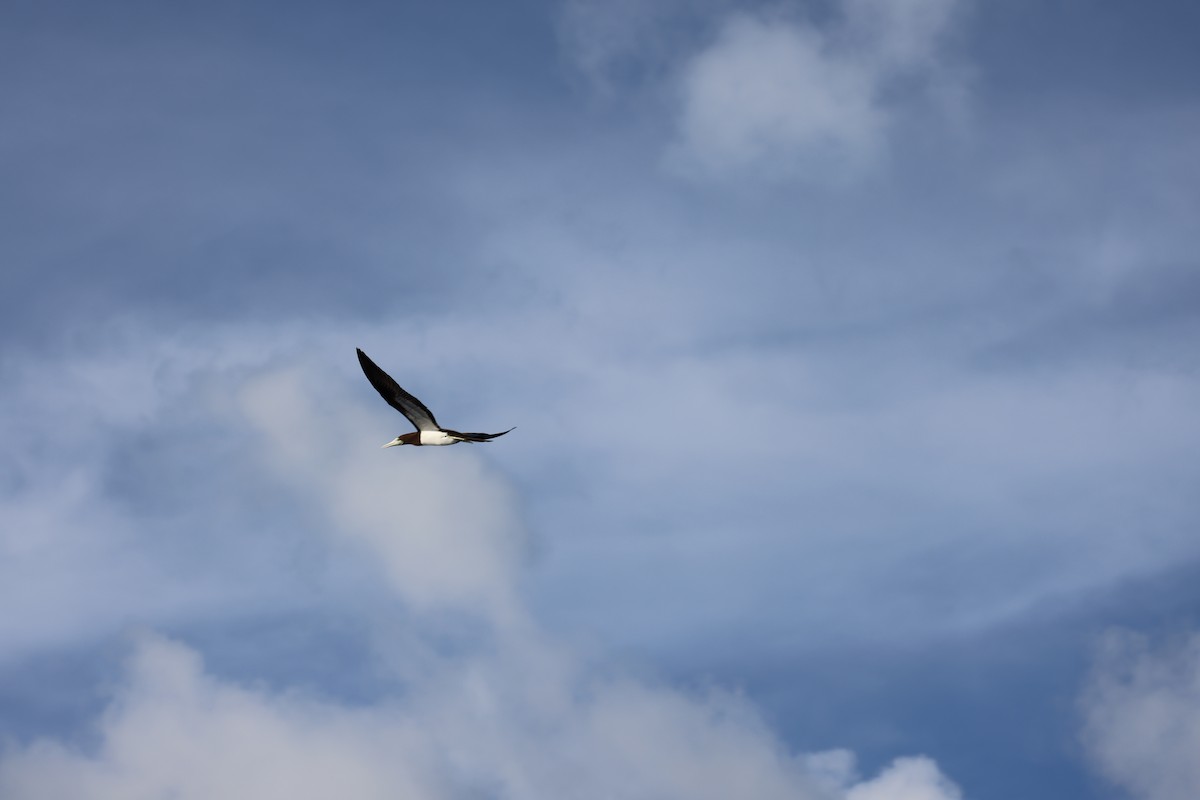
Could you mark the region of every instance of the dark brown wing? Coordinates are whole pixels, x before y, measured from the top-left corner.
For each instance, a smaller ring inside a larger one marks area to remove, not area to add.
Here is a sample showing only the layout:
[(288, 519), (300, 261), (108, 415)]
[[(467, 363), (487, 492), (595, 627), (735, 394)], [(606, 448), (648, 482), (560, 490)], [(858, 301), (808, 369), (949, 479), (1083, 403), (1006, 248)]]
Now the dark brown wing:
[(361, 349), (357, 349), (358, 358), (364, 373), (372, 385), (385, 400), (390, 405), (401, 413), (420, 431), (441, 430), (433, 415), (424, 404), (397, 384), (392, 378), (372, 361)]

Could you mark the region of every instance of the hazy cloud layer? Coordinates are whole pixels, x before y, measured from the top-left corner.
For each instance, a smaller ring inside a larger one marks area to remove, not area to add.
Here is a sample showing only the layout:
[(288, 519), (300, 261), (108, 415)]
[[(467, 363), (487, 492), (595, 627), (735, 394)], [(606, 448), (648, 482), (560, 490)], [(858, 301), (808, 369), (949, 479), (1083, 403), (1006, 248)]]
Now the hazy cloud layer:
[(1083, 737), (1089, 753), (1104, 775), (1128, 790), (1137, 800), (1185, 800), (1194, 796), (1200, 783), (1200, 676), (1200, 634), (1190, 633), (1153, 646), (1145, 637), (1126, 631), (1110, 633), (1105, 639), (1090, 683), (1081, 700), (1084, 723)]
[(154, 635), (140, 636), (122, 685), (100, 721), (96, 746), (41, 740), (7, 751), (0, 763), (0, 792), (6, 797), (320, 797), (347, 792), (357, 797), (535, 797), (725, 798), (745, 791), (757, 797), (865, 800), (901, 795), (919, 800), (954, 800), (958, 792), (928, 759), (901, 759), (870, 781), (860, 782), (846, 752), (808, 756), (789, 754), (745, 699), (720, 689), (695, 696), (595, 667), (538, 632), (516, 600), (519, 545), (509, 488), (471, 453), (428, 464), (384, 462), (378, 449), (363, 449), (364, 417), (340, 397), (312, 389), (318, 380), (293, 370), (248, 378), (226, 411), (240, 416), (263, 436), (267, 465), (324, 515), (330, 536), (348, 536), (381, 565), (388, 583), (419, 614), (447, 607), (484, 621), (464, 652), (438, 655), (427, 647), (389, 649), (392, 670), (402, 679), (402, 691), (367, 707), (347, 707), (327, 699), (232, 685), (205, 673), (197, 652)]
[[(113, 781), (121, 730), (154, 762), (153, 738), (121, 716), (163, 675), (179, 675), (173, 703), (219, 724), (200, 696), (230, 693), (288, 754), (336, 753), (347, 774), (458, 796), (555, 789), (577, 774), (682, 792), (678, 776), (709, 760), (815, 793), (952, 796), (948, 775), (976, 800), (1094, 798), (1099, 763), (1124, 786), (1170, 769), (1130, 743), (1087, 763), (1078, 752), (1078, 719), (1060, 700), (1080, 691), (1092, 630), (1176, 628), (1197, 609), (1200, 362), (1200, 175), (1195, 6), (952, 2), (597, 2), (489, 4), (162, 4), (57, 1), (11, 5), (0, 28), (0, 164), (0, 607), (0, 725), (7, 781), (54, 780), (31, 766), (42, 751), (72, 780)], [(455, 427), (516, 432), (484, 448), (379, 450), (407, 425), (362, 380), (353, 347), (361, 346)], [(1142, 679), (1112, 677), (1090, 706), (1141, 720)], [(659, 765), (620, 750), (643, 726), (675, 744)], [(393, 775), (363, 740), (372, 729), (408, 755)], [(567, 771), (550, 775), (530, 752), (550, 745)], [(1121, 736), (1095, 713), (1093, 753)], [(130, 630), (141, 631), (129, 669), (116, 663)], [(472, 750), (450, 764), (445, 742), (463, 737)], [(295, 720), (331, 719), (316, 742)]]

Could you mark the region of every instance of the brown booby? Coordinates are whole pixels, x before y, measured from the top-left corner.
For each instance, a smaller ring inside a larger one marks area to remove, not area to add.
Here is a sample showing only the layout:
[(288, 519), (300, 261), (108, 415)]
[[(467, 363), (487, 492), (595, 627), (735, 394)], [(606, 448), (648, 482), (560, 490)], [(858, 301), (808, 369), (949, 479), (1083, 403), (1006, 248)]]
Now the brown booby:
[(505, 434), (512, 430), (492, 434), (456, 431), (440, 427), (431, 412), (422, 402), (399, 386), (396, 381), (373, 362), (361, 349), (357, 349), (358, 359), (365, 375), (386, 402), (401, 413), (415, 426), (418, 431), (401, 435), (381, 447), (404, 445), (430, 445), (439, 446), (452, 445), (461, 442), (485, 442)]

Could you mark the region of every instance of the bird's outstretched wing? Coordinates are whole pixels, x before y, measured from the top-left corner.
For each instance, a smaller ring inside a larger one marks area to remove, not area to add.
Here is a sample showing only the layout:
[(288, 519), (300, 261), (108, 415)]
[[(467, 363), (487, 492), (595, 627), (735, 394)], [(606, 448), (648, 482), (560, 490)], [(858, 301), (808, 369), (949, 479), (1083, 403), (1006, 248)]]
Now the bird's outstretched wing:
[(357, 349), (358, 359), (366, 377), (387, 403), (404, 415), (419, 431), (434, 431), (441, 430), (433, 415), (424, 404), (397, 384), (392, 378), (372, 361), (361, 349)]

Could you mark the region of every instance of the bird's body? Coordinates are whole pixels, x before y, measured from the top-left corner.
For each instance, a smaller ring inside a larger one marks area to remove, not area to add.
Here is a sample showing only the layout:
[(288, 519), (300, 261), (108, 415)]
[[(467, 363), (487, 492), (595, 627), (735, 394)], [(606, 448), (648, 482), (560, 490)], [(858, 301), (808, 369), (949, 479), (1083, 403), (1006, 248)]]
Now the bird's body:
[(456, 438), (446, 431), (438, 430), (440, 431), (417, 431), (418, 445), (442, 446), (455, 444), (462, 440)]
[(421, 446), (444, 446), (464, 442), (485, 442), (508, 433), (513, 429), (493, 434), (468, 432), (464, 433), (440, 427), (427, 407), (419, 400), (399, 386), (391, 377), (374, 363), (362, 350), (358, 348), (357, 355), (364, 373), (372, 385), (387, 402), (406, 417), (417, 430), (397, 437), (382, 447), (388, 447), (407, 444)]

